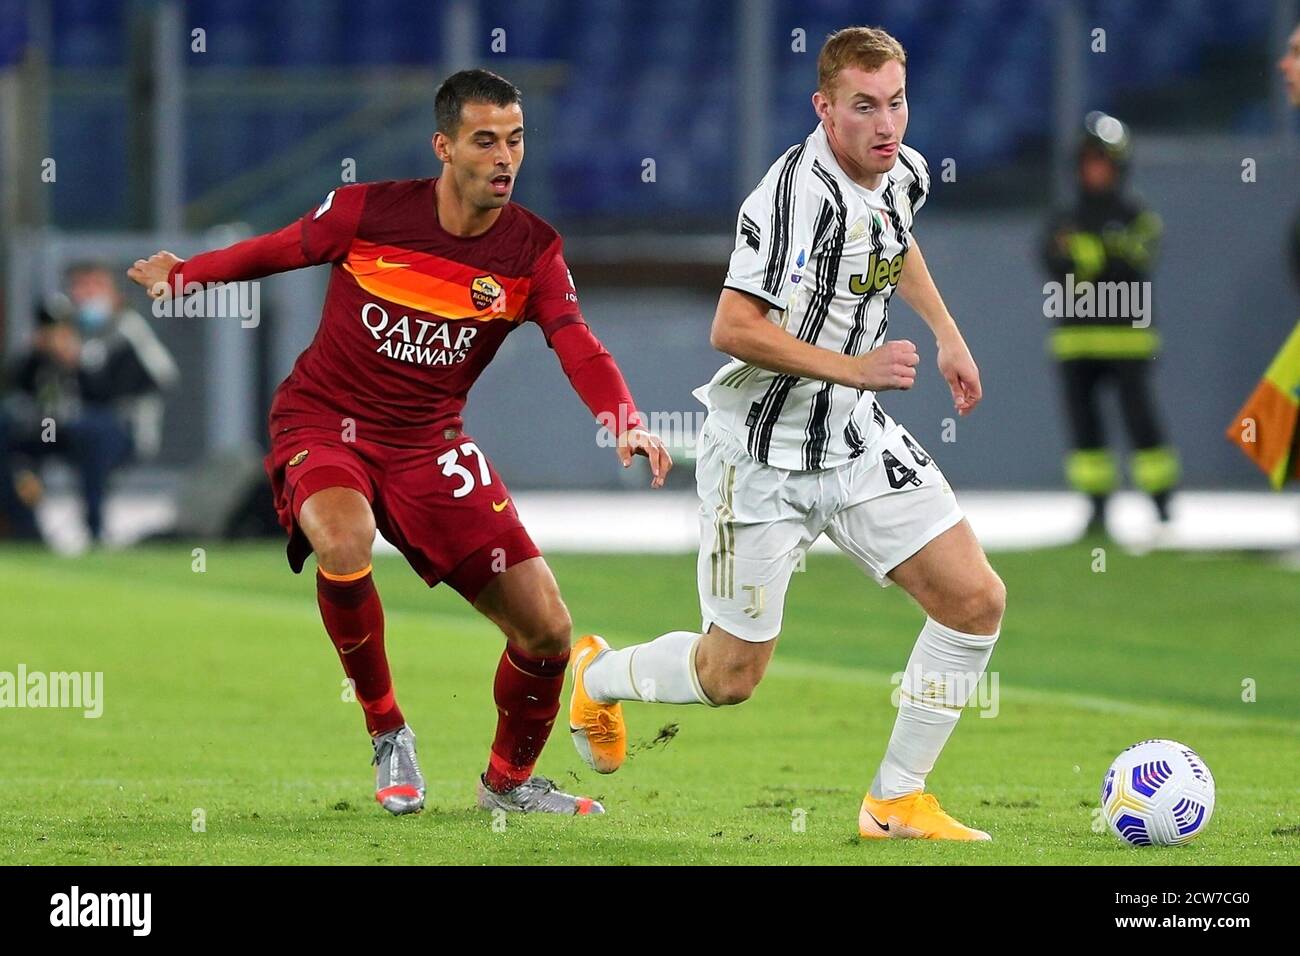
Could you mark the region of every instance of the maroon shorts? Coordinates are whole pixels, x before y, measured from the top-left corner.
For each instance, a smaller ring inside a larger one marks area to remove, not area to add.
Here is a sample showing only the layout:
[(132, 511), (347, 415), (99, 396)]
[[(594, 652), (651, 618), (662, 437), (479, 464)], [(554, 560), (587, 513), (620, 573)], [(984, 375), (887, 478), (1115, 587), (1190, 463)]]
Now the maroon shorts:
[(442, 440), (422, 447), (400, 447), (357, 438), (346, 443), (337, 429), (300, 424), (278, 432), (263, 463), (271, 481), (278, 518), (290, 537), (286, 553), (291, 567), (298, 574), (312, 549), (297, 521), (302, 503), (315, 492), (332, 487), (354, 488), (369, 500), (379, 532), (402, 553), (414, 570), (432, 587), (444, 580), (472, 603), (486, 584), (508, 567), (541, 554), (523, 526), (504, 482), (474, 441), (454, 428), (446, 431)]

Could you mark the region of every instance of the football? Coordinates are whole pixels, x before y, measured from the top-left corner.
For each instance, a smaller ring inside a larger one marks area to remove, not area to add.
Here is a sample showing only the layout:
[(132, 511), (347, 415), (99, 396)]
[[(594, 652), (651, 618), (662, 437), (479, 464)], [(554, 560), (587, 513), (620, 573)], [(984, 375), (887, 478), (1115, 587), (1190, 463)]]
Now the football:
[(1155, 739), (1140, 742), (1124, 750), (1113, 762), (1104, 777), (1101, 789), (1101, 806), (1111, 831), (1123, 841), (1136, 846), (1154, 845), (1169, 846), (1187, 843), (1204, 830), (1210, 821), (1215, 801), (1215, 784), (1209, 768), (1196, 752), (1181, 743), (1165, 739)]

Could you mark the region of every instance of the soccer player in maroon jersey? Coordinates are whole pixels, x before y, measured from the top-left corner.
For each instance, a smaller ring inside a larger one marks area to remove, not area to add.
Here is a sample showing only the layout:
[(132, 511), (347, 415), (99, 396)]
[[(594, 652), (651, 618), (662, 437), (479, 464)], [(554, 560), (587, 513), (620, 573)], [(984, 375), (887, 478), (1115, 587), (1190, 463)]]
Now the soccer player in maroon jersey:
[(134, 264), (127, 274), (157, 297), (183, 294), (200, 284), (247, 280), (310, 265), (333, 264), (318, 333), (274, 395), (270, 415), (271, 449), (265, 460), (294, 572), (316, 552), (318, 601), (324, 625), (355, 688), (374, 745), (377, 800), (394, 815), (421, 810), (426, 787), (416, 759), (415, 738), (396, 701), (385, 650), (383, 612), (371, 571), (371, 548), (377, 528), (431, 587), (444, 580), (502, 629), (507, 642), (493, 681), (499, 722), (477, 796), (482, 809), (580, 814), (604, 812), (599, 802), (563, 793), (533, 770), (557, 714), (573, 627), (554, 577), (520, 521), (507, 487), (480, 447), (461, 430), (466, 393), (509, 333), (526, 321), (538, 325), (577, 393), (603, 424), (616, 423), (617, 453), (626, 468), (635, 454), (649, 458), (653, 487), (661, 487), (672, 462), (661, 440), (644, 429), (618, 365), (585, 324), (555, 229), (509, 199), (525, 151), (521, 92), (502, 77), (484, 70), (466, 70), (450, 76), (436, 92), (433, 149), (444, 168), (442, 177), (341, 186), (329, 193), (319, 207), (283, 229), (182, 261), (164, 250)]

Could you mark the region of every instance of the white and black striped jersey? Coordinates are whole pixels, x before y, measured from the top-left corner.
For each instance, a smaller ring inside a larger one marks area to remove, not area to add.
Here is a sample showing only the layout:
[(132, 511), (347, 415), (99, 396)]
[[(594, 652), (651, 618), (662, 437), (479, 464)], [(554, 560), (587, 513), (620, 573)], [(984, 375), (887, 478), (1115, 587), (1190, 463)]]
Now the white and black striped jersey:
[[(772, 306), (767, 317), (806, 342), (855, 356), (882, 344), (887, 330), (889, 300), (899, 280), (915, 214), (924, 202), (931, 186), (928, 166), (919, 152), (901, 143), (895, 164), (874, 191), (855, 184), (839, 167), (820, 124), (806, 140), (786, 151), (742, 204), (725, 286), (757, 296)], [(810, 470), (834, 467), (858, 455), (880, 434), (884, 417), (871, 392), (766, 370), (733, 359), (693, 394), (708, 407), (711, 419), (743, 441), (754, 459), (786, 470)]]

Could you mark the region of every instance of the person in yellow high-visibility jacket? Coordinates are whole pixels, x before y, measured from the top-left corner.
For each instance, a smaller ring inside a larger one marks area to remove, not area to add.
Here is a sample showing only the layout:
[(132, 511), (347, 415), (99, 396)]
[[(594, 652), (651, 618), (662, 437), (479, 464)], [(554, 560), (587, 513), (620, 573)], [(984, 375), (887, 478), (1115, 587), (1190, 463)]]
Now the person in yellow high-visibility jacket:
[(1161, 522), (1168, 522), (1170, 498), (1180, 478), (1178, 453), (1166, 441), (1151, 393), (1150, 374), (1160, 341), (1150, 322), (1149, 277), (1162, 229), (1159, 217), (1123, 188), (1132, 143), (1126, 125), (1104, 113), (1089, 113), (1078, 149), (1078, 198), (1073, 206), (1053, 214), (1042, 248), (1044, 266), (1058, 285), (1045, 287), (1048, 314), (1057, 319), (1049, 340), (1050, 352), (1059, 363), (1072, 445), (1064, 467), (1069, 484), (1092, 500), (1088, 532), (1104, 532), (1107, 500), (1120, 481), (1117, 459), (1108, 446), (1100, 405), (1102, 389), (1115, 386), (1133, 452), (1129, 462), (1132, 483), (1151, 496)]

